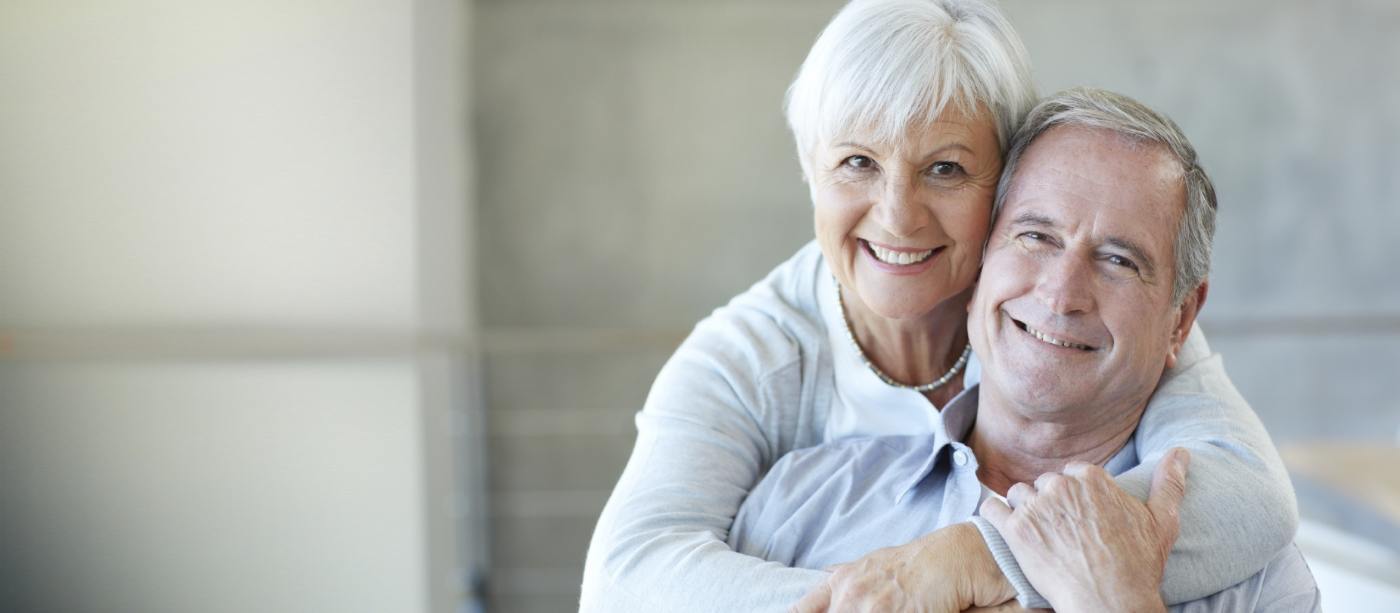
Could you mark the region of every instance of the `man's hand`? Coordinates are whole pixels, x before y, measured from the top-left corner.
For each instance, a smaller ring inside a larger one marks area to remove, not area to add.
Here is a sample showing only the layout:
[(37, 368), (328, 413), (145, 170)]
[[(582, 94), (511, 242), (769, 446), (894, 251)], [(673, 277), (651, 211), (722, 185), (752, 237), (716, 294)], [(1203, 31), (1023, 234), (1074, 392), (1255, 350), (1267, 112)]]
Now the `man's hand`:
[(1101, 467), (1082, 463), (1067, 464), (1062, 474), (1048, 473), (1037, 479), (1033, 487), (1020, 482), (1007, 491), (1011, 508), (995, 498), (986, 500), (980, 514), (1000, 531), (1029, 580), (1060, 613), (1083, 611), (1165, 611), (1159, 591), (1167, 557), (1178, 534), (1177, 509), (1184, 494), (1189, 454), (1181, 448), (1170, 451), (1157, 466), (1146, 505), (1122, 490)]
[(796, 613), (919, 611), (932, 613), (957, 612), (975, 606), (995, 606), (1015, 598), (1016, 594), (997, 566), (978, 530), (969, 522), (945, 527), (905, 545), (877, 550), (855, 561), (831, 567), (833, 574), (826, 582), (805, 596), (792, 610)]
[(1011, 600), (999, 605), (987, 607), (975, 607), (970, 609), (966, 609), (963, 613), (1054, 613), (1049, 609), (1026, 609), (1019, 604), (1016, 600)]

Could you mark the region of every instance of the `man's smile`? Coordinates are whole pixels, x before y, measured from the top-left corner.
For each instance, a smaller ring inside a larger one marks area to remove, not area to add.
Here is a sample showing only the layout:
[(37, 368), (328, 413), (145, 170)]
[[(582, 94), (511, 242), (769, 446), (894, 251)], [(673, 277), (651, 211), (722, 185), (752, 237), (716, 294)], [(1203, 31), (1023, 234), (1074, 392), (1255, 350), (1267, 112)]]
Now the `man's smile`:
[(1066, 335), (1060, 334), (1052, 334), (1037, 329), (1019, 320), (1007, 316), (1015, 325), (1015, 326), (1032, 337), (1045, 343), (1063, 348), (1072, 349), (1088, 352), (1097, 350), (1097, 348), (1090, 345), (1066, 338)]

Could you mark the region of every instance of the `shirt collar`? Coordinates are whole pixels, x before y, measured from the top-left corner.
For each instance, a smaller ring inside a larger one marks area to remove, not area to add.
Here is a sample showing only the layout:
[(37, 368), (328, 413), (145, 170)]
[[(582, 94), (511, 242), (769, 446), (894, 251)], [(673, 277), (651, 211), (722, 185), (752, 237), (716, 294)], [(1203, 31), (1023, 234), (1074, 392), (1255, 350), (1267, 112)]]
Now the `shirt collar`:
[(917, 470), (910, 474), (906, 480), (898, 484), (896, 502), (902, 499), (931, 473), (937, 465), (944, 449), (954, 443), (964, 444), (976, 420), (979, 394), (979, 386), (974, 384), (958, 395), (939, 413), (938, 419), (934, 420), (931, 436), (931, 447), (926, 459)]
[(1104, 469), (1109, 475), (1116, 476), (1123, 473), (1141, 463), (1136, 452), (1135, 439), (1135, 433), (1125, 443), (1123, 447), (1104, 464)]
[[(934, 430), (930, 435), (932, 440), (927, 459), (896, 488), (896, 504), (900, 501), (932, 472), (937, 465), (944, 449), (955, 443), (964, 444), (975, 422), (979, 404), (980, 384), (973, 385), (953, 399), (942, 411), (939, 419), (934, 422)], [(1140, 464), (1136, 450), (1134, 433), (1119, 450), (1104, 463), (1103, 467), (1108, 474), (1116, 477)]]

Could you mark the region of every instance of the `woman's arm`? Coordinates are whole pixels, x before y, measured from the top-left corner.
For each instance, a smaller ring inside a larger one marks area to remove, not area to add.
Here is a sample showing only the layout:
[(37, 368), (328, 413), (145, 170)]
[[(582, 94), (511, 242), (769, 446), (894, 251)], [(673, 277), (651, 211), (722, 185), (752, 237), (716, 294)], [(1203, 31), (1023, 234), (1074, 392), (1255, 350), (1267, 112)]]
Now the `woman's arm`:
[(1144, 500), (1155, 464), (1169, 449), (1181, 445), (1192, 452), (1190, 485), (1180, 510), (1180, 533), (1167, 564), (1162, 593), (1170, 605), (1208, 596), (1254, 575), (1293, 540), (1298, 524), (1297, 501), (1287, 472), (1272, 441), (1258, 417), (1228, 379), (1220, 356), (1212, 354), (1199, 327), (1194, 327), (1182, 349), (1179, 368), (1168, 372), (1146, 409), (1135, 438), (1141, 464), (1116, 478), (1119, 485)]
[[(1259, 572), (1294, 536), (1298, 522), (1296, 500), (1286, 470), (1264, 427), (1226, 375), (1219, 355), (1212, 355), (1200, 330), (1194, 327), (1179, 355), (1179, 366), (1167, 372), (1148, 405), (1134, 437), (1140, 464), (1114, 478), (1117, 484), (1138, 499), (1146, 500), (1152, 474), (1162, 456), (1174, 447), (1185, 447), (1191, 454), (1190, 483), (1180, 509), (1180, 532), (1167, 563), (1161, 593), (1169, 606), (1211, 595)], [(985, 522), (977, 523), (1006, 577), (1017, 588), (1019, 601), (1027, 607), (1048, 607), (1048, 603), (1029, 584), (1000, 535)]]
[[(599, 519), (586, 560), (581, 611), (784, 611), (827, 576), (824, 572), (791, 568), (733, 552), (725, 541), (740, 504), (784, 446), (780, 444), (801, 426), (800, 395), (801, 357), (792, 340), (764, 318), (714, 317), (702, 323), (662, 369), (637, 420), (638, 440), (623, 474)], [(765, 412), (762, 407), (789, 407), (788, 411)]]

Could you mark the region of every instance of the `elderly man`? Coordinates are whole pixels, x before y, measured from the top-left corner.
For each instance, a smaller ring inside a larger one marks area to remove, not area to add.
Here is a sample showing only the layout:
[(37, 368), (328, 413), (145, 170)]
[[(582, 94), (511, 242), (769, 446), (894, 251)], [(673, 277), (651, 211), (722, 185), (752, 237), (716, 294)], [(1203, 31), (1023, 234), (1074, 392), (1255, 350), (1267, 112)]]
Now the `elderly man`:
[[(1146, 505), (1119, 489), (1109, 477), (1139, 464), (1133, 437), (1164, 370), (1172, 367), (1204, 300), (1215, 204), (1213, 191), (1188, 142), (1173, 122), (1130, 99), (1097, 89), (1063, 92), (1038, 104), (1013, 142), (998, 192), (998, 215), (986, 248), (981, 278), (970, 306), (969, 338), (982, 363), (981, 383), (947, 405), (932, 436), (852, 439), (794, 452), (778, 462), (742, 505), (728, 539), (735, 550), (795, 567), (823, 568), (953, 528), (1000, 533), (1030, 582), (1057, 612), (1165, 610), (1159, 589), (1167, 555), (1176, 536), (1176, 508), (1186, 487), (1184, 451), (1160, 463)], [(1215, 595), (1172, 607), (1184, 611), (1316, 611), (1319, 605), (1316, 585), (1296, 548), (1289, 545), (1252, 577)], [(980, 584), (976, 560), (957, 560), (964, 567), (949, 581), (947, 607), (997, 604), (1012, 592), (995, 587), (996, 565), (980, 564), (989, 580)], [(819, 589), (798, 606), (807, 611), (841, 607)], [(903, 608), (896, 586), (882, 606)]]

